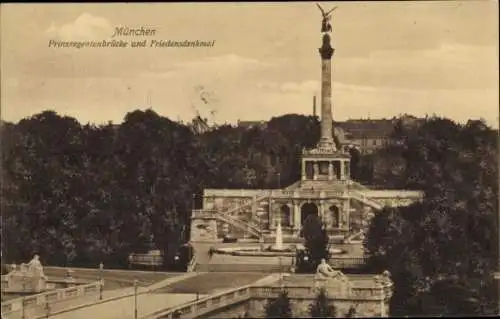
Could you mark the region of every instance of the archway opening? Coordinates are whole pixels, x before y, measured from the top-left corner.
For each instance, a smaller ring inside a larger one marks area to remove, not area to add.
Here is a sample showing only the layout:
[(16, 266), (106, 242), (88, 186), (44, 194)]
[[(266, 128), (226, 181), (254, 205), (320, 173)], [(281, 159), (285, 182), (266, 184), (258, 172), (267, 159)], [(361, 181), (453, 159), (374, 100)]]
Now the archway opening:
[(301, 223), (303, 226), (305, 222), (308, 217), (312, 215), (313, 216), (318, 216), (318, 208), (316, 204), (312, 203), (307, 203), (301, 206)]

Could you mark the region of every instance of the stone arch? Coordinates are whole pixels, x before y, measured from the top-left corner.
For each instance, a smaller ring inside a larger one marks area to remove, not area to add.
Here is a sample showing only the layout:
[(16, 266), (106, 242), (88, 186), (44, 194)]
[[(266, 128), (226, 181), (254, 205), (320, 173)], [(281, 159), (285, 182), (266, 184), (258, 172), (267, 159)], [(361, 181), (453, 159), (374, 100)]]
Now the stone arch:
[(284, 204), (280, 206), (279, 210), (280, 214), (279, 219), (280, 217), (281, 225), (284, 227), (289, 227), (291, 224), (291, 210), (289, 206), (285, 204)]
[(340, 225), (340, 212), (339, 208), (335, 205), (333, 205), (329, 207), (329, 211), (331, 220), (331, 227), (336, 228), (338, 228)]
[(313, 203), (309, 202), (306, 203), (304, 203), (301, 207), (301, 224), (303, 225), (308, 216), (313, 215), (319, 216), (319, 210), (317, 205)]

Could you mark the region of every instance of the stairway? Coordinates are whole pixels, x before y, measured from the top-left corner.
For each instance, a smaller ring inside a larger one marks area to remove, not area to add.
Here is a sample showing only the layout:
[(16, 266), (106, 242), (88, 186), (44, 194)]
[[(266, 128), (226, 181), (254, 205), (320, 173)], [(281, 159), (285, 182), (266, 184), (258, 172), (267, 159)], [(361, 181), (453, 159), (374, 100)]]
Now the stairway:
[(344, 238), (344, 243), (352, 243), (353, 241), (357, 241), (361, 242), (363, 240), (364, 236), (364, 230), (361, 230), (357, 232), (349, 235)]
[[(224, 227), (221, 227), (225, 224), (229, 225), (229, 232), (237, 237), (243, 237), (260, 238), (263, 232), (262, 230), (267, 228), (268, 219), (263, 217), (268, 214), (268, 196), (264, 195), (250, 200), (241, 205), (236, 206), (224, 211), (211, 211), (213, 216), (219, 221), (218, 225), (219, 235), (222, 235), (225, 231)], [(262, 218), (257, 217), (262, 215)]]
[(378, 210), (382, 209), (385, 205), (379, 201), (365, 196), (363, 193), (356, 191), (350, 190), (349, 193), (350, 197), (355, 200), (359, 201), (366, 205), (375, 209)]

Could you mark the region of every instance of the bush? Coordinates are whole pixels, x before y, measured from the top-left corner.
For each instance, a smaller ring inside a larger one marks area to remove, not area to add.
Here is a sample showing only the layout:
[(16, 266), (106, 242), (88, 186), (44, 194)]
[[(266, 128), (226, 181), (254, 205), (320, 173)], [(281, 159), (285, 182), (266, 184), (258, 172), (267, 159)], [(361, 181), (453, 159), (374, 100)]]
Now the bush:
[(330, 303), (325, 289), (323, 287), (319, 292), (314, 302), (309, 306), (309, 310), (311, 317), (316, 318), (331, 318), (336, 316), (336, 310), (334, 305)]
[(290, 300), (286, 291), (282, 291), (276, 300), (268, 302), (265, 308), (267, 318), (293, 318), (292, 314)]
[(320, 263), (322, 259), (329, 260), (329, 238), (324, 225), (321, 220), (317, 215), (311, 215), (306, 218), (301, 232), (304, 238), (304, 243), (306, 250), (306, 254), (301, 257), (307, 256), (307, 262), (303, 262), (304, 260), (298, 259), (298, 272), (305, 273), (314, 273), (317, 267)]

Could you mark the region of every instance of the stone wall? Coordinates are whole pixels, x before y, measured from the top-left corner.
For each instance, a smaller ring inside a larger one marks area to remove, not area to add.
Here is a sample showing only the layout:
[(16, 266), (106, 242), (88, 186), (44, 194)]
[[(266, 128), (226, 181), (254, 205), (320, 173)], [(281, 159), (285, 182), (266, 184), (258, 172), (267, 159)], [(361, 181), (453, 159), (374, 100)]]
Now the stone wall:
[[(243, 318), (246, 312), (249, 318), (266, 318), (265, 310), (266, 304), (274, 299), (260, 299), (254, 298), (248, 301), (233, 305), (229, 307), (223, 308), (201, 317), (202, 318), (210, 319), (225, 318)], [(381, 317), (382, 314), (381, 309), (382, 304), (378, 301), (358, 301), (354, 303), (350, 300), (333, 300), (332, 298), (331, 303), (336, 307), (336, 317), (340, 318), (345, 317), (348, 312), (350, 307), (353, 306), (356, 311), (356, 317), (367, 317), (371, 318), (376, 317)], [(300, 299), (291, 299), (292, 313), (294, 318), (310, 318), (309, 309), (310, 304), (314, 302), (314, 298), (302, 298)], [(385, 304), (385, 313), (388, 313), (388, 306)]]

